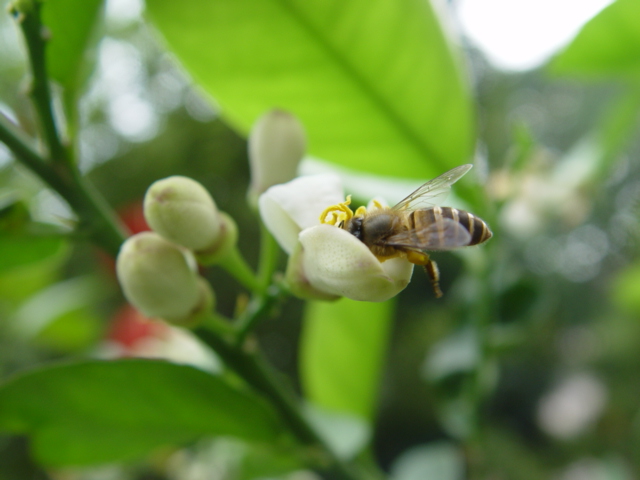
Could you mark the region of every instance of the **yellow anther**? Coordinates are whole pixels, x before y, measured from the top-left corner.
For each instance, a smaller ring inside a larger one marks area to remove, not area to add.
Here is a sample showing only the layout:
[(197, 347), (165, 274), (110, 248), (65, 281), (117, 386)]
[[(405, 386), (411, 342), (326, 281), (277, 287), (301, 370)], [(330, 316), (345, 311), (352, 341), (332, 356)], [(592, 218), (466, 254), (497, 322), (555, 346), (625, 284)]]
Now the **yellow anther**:
[(377, 208), (375, 209), (383, 209), (384, 207), (380, 202), (374, 199), (373, 201), (373, 205)]
[[(323, 223), (333, 225), (337, 225), (342, 222), (345, 222), (351, 219), (354, 215), (352, 210), (348, 206), (351, 202), (351, 196), (349, 195), (344, 202), (331, 206), (325, 209), (322, 213), (320, 217), (320, 222)], [(330, 218), (327, 219), (328, 215)]]
[(362, 216), (366, 214), (366, 207), (362, 206), (359, 206), (354, 215), (355, 216)]

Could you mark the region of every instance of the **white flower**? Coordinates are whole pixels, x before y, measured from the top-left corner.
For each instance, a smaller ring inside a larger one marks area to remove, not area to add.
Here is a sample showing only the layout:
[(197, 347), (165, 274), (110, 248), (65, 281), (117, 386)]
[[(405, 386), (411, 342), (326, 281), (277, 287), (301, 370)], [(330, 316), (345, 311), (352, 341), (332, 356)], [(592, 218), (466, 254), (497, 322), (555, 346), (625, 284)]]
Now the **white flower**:
[(320, 215), (327, 207), (345, 201), (339, 177), (330, 173), (297, 178), (288, 183), (270, 188), (260, 197), (259, 206), (264, 223), (285, 251), (291, 255), (287, 272), (287, 277), (293, 292), (301, 296), (326, 299), (342, 296), (361, 301), (384, 301), (394, 296), (406, 287), (412, 275), (413, 265), (404, 258), (395, 258), (381, 262), (373, 255), (367, 246), (347, 231), (332, 225), (320, 223)]

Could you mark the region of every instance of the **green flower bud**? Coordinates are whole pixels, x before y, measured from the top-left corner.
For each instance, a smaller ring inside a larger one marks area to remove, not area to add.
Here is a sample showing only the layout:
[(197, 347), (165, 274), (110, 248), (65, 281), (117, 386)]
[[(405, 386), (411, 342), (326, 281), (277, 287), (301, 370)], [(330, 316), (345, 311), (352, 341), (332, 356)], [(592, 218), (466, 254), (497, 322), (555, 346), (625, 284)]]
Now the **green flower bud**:
[(251, 204), (256, 205), (258, 196), (272, 186), (290, 181), (296, 177), (298, 165), (306, 152), (306, 136), (303, 126), (295, 116), (285, 111), (276, 109), (268, 112), (261, 117), (253, 127), (249, 137), (249, 156), (251, 171), (251, 184), (248, 195)]
[(181, 325), (192, 325), (201, 315), (206, 314), (213, 305), (213, 293), (208, 285), (198, 274), (195, 260), (191, 252), (170, 242), (153, 232), (142, 232), (127, 239), (121, 247), (116, 263), (117, 275), (125, 296), (129, 302), (149, 317), (161, 318), (169, 322)]
[(220, 241), (220, 233), (222, 228), (220, 213), (208, 191), (198, 182), (187, 177), (179, 176), (173, 176), (155, 182), (147, 190), (144, 201), (144, 215), (150, 227), (169, 241), (179, 244), (196, 252), (209, 250)]

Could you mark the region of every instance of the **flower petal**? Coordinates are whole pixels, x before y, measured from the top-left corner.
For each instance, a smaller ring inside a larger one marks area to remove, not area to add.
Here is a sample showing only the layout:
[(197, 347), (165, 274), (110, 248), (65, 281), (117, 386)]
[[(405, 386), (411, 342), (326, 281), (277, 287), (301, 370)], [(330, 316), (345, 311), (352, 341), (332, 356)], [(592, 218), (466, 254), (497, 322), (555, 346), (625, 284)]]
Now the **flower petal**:
[(273, 186), (260, 196), (259, 203), (259, 208), (262, 219), (266, 226), (287, 253), (291, 254), (297, 242), (299, 233), (303, 230), (319, 223), (319, 216), (326, 207), (345, 201), (339, 176), (331, 174), (323, 174), (299, 177), (285, 184)]
[(344, 230), (330, 225), (323, 224), (305, 230), (299, 235), (303, 250), (303, 264), (304, 274), (314, 288), (335, 295), (345, 296), (354, 300), (379, 302), (384, 301), (394, 296), (404, 289), (410, 281), (414, 265), (402, 258), (395, 258), (382, 263), (373, 255), (365, 244)]

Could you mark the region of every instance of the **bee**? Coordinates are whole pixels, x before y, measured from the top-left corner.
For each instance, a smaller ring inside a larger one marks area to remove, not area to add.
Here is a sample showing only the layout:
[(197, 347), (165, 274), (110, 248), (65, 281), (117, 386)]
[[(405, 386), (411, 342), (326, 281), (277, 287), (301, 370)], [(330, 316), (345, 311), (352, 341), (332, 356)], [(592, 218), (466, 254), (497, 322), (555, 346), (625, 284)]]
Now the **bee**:
[(350, 197), (344, 203), (330, 207), (324, 211), (320, 220), (324, 223), (331, 223), (347, 231), (363, 242), (381, 262), (396, 257), (403, 257), (413, 264), (423, 266), (430, 279), (436, 297), (440, 298), (443, 294), (439, 284), (439, 272), (436, 264), (425, 251), (442, 251), (484, 243), (492, 237), (492, 232), (484, 221), (470, 213), (456, 208), (439, 206), (449, 193), (451, 186), (471, 169), (473, 165), (467, 164), (455, 168), (425, 183), (393, 207), (385, 207), (376, 203), (377, 208), (367, 211), (363, 206), (356, 210), (355, 214), (349, 209)]

